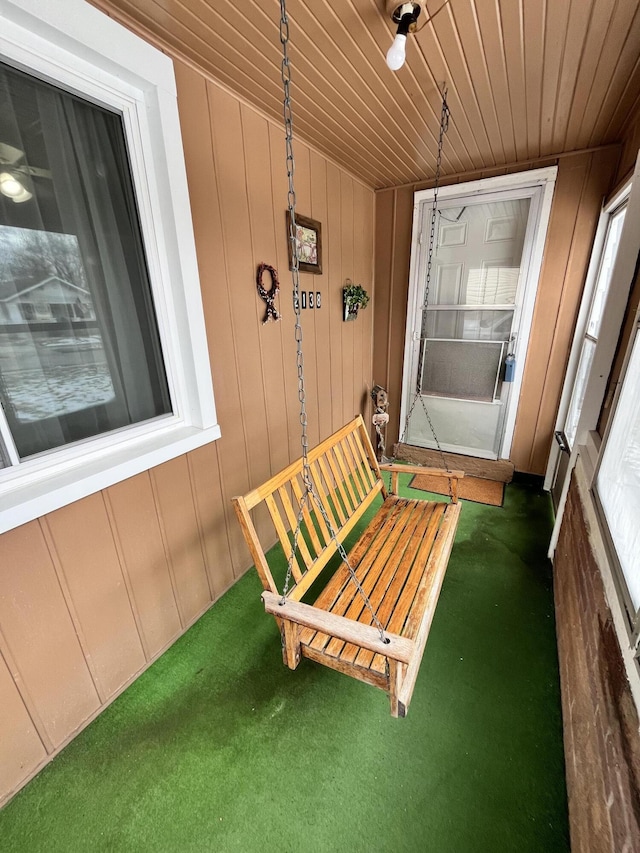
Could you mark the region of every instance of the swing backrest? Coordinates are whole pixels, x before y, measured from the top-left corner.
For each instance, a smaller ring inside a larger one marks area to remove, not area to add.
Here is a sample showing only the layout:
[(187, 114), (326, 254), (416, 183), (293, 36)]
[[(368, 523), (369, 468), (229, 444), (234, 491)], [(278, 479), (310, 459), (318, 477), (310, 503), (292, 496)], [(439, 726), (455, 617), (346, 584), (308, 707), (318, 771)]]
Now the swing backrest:
[[(322, 504), (337, 539), (342, 542), (378, 495), (387, 495), (375, 454), (362, 417), (359, 416), (307, 453), (315, 495)], [(298, 460), (243, 497), (233, 497), (234, 506), (265, 590), (279, 593), (249, 512), (264, 501), (287, 561), (291, 556), (293, 532), (297, 527), (302, 497), (305, 492), (302, 476), (302, 460)], [(295, 583), (287, 594), (289, 599), (300, 600), (338, 549), (315, 499), (310, 497), (303, 509), (301, 529), (292, 564), (292, 576)]]

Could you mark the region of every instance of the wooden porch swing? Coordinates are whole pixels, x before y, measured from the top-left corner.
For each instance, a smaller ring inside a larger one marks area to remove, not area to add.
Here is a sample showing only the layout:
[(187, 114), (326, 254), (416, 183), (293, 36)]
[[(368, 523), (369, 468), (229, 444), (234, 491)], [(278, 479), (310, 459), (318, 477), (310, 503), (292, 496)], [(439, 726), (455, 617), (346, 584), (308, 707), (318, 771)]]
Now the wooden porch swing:
[[(292, 117), (289, 91), (288, 24), (285, 0), (281, 0), (280, 36), (283, 48), (282, 72), (289, 186), (290, 234), (295, 312), (302, 457), (246, 495), (233, 498), (234, 507), (264, 589), (262, 596), (266, 611), (274, 615), (281, 631), (284, 664), (295, 670), (303, 656), (387, 691), (393, 717), (406, 716), (456, 532), (460, 510), (456, 486), (463, 473), (446, 469), (434, 469), (391, 463), (379, 464), (364, 423), (360, 415), (312, 450), (308, 450), (299, 290), (299, 270), (295, 236), (295, 204)], [(286, 575), (280, 591), (249, 512), (264, 503), (287, 561)], [(419, 471), (448, 479), (449, 502), (399, 498), (398, 474)], [(428, 297), (442, 144), (448, 118), (445, 91), (443, 100), (425, 301)], [(379, 495), (383, 501), (347, 555), (344, 541)], [(301, 601), (317, 581), (325, 584), (312, 605)], [(405, 431), (417, 399), (423, 399), (418, 390), (406, 418)], [(391, 486), (388, 490), (381, 472), (391, 472)], [(437, 445), (440, 449), (429, 414), (425, 411)], [(327, 568), (328, 579), (320, 578)]]

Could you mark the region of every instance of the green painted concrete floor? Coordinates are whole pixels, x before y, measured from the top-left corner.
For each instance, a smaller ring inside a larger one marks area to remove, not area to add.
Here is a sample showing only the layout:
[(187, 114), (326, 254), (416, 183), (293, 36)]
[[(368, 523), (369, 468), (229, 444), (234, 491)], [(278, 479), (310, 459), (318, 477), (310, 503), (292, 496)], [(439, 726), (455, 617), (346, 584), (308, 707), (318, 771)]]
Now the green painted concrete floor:
[(282, 666), (277, 626), (262, 610), (259, 582), (253, 570), (238, 582), (213, 608), (0, 812), (0, 849), (4, 853), (50, 851), (240, 851), (322, 853), (326, 851), (427, 851), (437, 853), (545, 853), (569, 850), (558, 672), (550, 566), (545, 554), (551, 527), (549, 497), (526, 485), (509, 485), (503, 509), (465, 502), (456, 541), (407, 719), (392, 720), (384, 693), (305, 660), (294, 673)]

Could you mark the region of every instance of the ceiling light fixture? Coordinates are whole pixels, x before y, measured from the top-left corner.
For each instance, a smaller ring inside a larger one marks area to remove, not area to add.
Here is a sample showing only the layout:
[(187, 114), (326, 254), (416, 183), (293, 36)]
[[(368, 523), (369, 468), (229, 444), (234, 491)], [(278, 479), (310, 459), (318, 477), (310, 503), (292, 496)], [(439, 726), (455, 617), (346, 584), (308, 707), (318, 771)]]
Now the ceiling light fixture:
[(32, 198), (32, 194), (25, 186), (25, 178), (21, 175), (17, 175), (15, 170), (5, 171), (0, 173), (0, 193), (9, 198), (15, 203), (21, 203), (27, 201)]
[(31, 166), (26, 163), (25, 152), (7, 143), (0, 141), (0, 193), (15, 203), (23, 203), (33, 198), (34, 187), (32, 177), (51, 179), (51, 172), (46, 169)]
[(393, 42), (386, 56), (387, 65), (393, 71), (399, 70), (405, 62), (406, 54), (406, 41), (408, 33), (416, 31), (420, 14), (424, 10), (423, 18), (426, 18), (425, 0), (421, 2), (410, 2), (398, 4), (395, 0), (390, 0), (387, 4), (387, 11), (393, 22), (398, 24), (397, 33)]
[(438, 8), (431, 14), (427, 11), (426, 0), (415, 0), (415, 2), (398, 2), (398, 0), (385, 0), (387, 14), (397, 26), (397, 33), (393, 43), (386, 56), (387, 65), (391, 70), (396, 71), (404, 64), (406, 56), (406, 42), (408, 33), (415, 33), (432, 20), (444, 9), (448, 6), (451, 0), (443, 0)]

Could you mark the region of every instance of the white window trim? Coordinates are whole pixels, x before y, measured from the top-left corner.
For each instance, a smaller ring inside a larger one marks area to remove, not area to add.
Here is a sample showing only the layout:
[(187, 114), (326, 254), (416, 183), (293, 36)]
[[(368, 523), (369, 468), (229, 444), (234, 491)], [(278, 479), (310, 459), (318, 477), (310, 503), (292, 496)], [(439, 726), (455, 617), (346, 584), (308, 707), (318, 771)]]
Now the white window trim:
[(172, 60), (82, 0), (52, 3), (47, 0), (1, 0), (0, 5), (0, 59), (122, 114), (172, 404), (172, 415), (74, 444), (0, 470), (0, 533), (10, 529), (221, 437), (217, 423), (177, 105)]
[[(593, 245), (582, 298), (566, 371), (565, 378), (554, 431), (563, 431), (570, 405), (591, 310), (595, 288), (602, 262), (602, 256), (611, 217), (622, 204), (627, 201), (631, 190), (631, 180), (629, 180), (601, 212)], [(553, 440), (545, 476), (544, 489), (548, 491), (552, 488), (557, 469), (559, 457), (562, 451), (557, 442)]]

